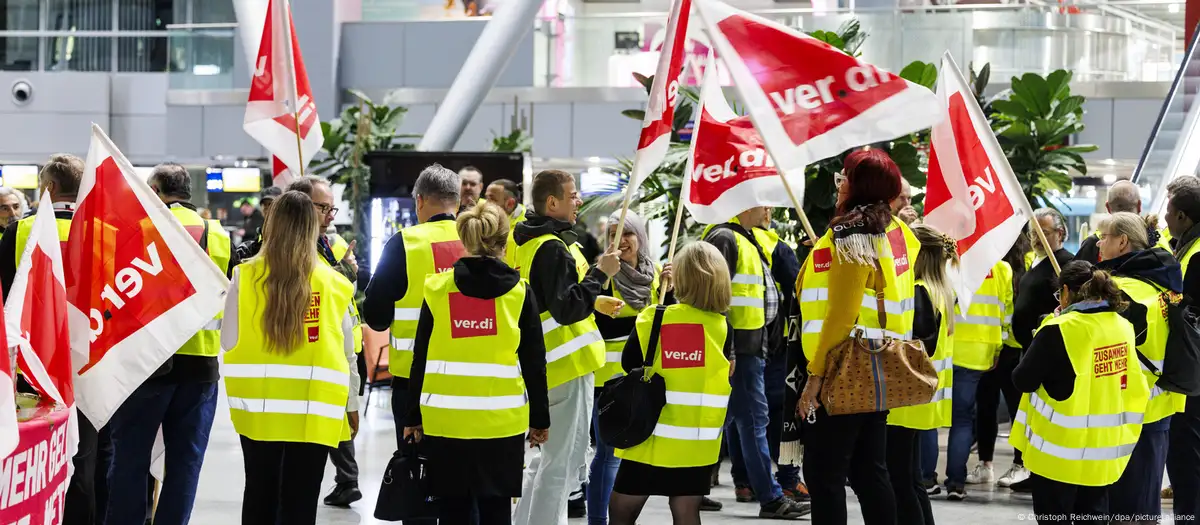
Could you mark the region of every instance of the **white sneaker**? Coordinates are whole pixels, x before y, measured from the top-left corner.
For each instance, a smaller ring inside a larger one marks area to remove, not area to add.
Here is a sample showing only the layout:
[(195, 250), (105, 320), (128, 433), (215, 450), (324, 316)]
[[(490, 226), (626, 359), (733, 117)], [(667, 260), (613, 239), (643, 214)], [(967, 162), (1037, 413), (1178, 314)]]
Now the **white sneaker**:
[(1024, 467), (1020, 465), (1013, 465), (1004, 475), (999, 478), (997, 485), (1001, 487), (1009, 487), (1014, 484), (1024, 481), (1030, 477), (1030, 472)]
[(994, 467), (979, 462), (975, 467), (966, 477), (966, 484), (989, 484), (995, 481)]

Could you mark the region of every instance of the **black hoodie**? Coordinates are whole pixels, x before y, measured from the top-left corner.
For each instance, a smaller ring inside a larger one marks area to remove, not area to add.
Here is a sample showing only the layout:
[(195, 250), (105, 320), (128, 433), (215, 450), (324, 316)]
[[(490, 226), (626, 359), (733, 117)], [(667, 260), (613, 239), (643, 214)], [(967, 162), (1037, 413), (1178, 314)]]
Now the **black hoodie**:
[[(537, 429), (548, 429), (550, 424), (548, 408), (545, 350), (539, 314), (533, 303), (532, 295), (527, 293), (519, 318), (520, 340), (517, 350), (519, 363), (529, 402), (529, 427)], [(520, 281), (520, 275), (501, 260), (485, 257), (463, 257), (454, 264), (454, 281), (460, 292), (469, 297), (484, 299), (496, 298), (510, 291)], [(420, 399), (428, 353), (428, 346), (433, 328), (433, 316), (427, 304), (423, 304), (421, 310), (414, 342), (414, 359), (408, 388), (409, 410), (402, 425), (409, 427), (421, 425)], [(479, 348), (481, 352), (491, 350), (486, 348)]]
[[(1155, 247), (1150, 249), (1132, 252), (1110, 260), (1100, 262), (1097, 266), (1117, 276), (1143, 280), (1165, 290), (1182, 293), (1183, 289), (1183, 278), (1180, 265), (1171, 253), (1161, 248)], [(1139, 346), (1144, 343), (1147, 326), (1147, 307), (1136, 302), (1123, 290), (1122, 295), (1129, 305), (1120, 315), (1132, 323), (1137, 337), (1136, 342)]]
[(564, 243), (548, 242), (541, 245), (534, 256), (528, 273), (530, 287), (538, 312), (548, 311), (554, 320), (563, 326), (585, 320), (593, 314), (596, 298), (602, 294), (602, 286), (608, 277), (594, 266), (580, 282), (574, 258), (566, 247), (576, 242), (576, 235), (570, 223), (529, 212), (526, 220), (514, 227), (514, 239), (518, 248), (542, 235), (550, 234), (558, 236)]

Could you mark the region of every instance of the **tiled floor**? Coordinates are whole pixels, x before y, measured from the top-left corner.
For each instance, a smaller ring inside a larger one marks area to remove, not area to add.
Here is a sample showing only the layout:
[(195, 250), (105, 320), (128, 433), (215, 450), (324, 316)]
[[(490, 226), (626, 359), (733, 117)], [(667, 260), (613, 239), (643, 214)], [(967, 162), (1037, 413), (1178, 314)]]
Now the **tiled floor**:
[[(238, 439), (229, 421), (227, 408), (222, 397), (201, 478), (199, 493), (191, 523), (195, 525), (230, 525), (239, 523), (243, 484), (243, 469)], [(318, 523), (325, 525), (375, 524), (382, 523), (371, 516), (383, 471), (395, 448), (394, 427), (387, 400), (389, 393), (383, 390), (375, 399), (357, 439), (361, 486), (365, 498), (350, 509), (320, 508)], [(1028, 497), (1016, 496), (1004, 489), (992, 490), (969, 486), (968, 500), (964, 502), (948, 502), (942, 497), (935, 497), (933, 504), (935, 516), (940, 523), (1000, 524), (1017, 522), (1032, 510)], [(757, 505), (735, 503), (731, 488), (728, 484), (714, 489), (712, 496), (726, 504), (723, 512), (703, 514), (703, 521), (709, 524), (743, 524), (757, 516)], [(639, 521), (643, 525), (670, 524), (670, 515), (664, 498), (653, 498)], [(1011, 459), (1011, 448), (1000, 444), (997, 448), (997, 476), (1008, 468)], [(852, 494), (847, 500), (851, 524), (863, 523)], [(325, 476), (327, 489), (333, 486), (333, 469), (329, 467)], [(730, 479), (727, 470), (721, 478), (727, 483)], [(571, 520), (572, 524), (584, 524), (585, 520)], [(1162, 523), (1173, 523), (1168, 516)], [(945, 438), (943, 434), (943, 457)]]

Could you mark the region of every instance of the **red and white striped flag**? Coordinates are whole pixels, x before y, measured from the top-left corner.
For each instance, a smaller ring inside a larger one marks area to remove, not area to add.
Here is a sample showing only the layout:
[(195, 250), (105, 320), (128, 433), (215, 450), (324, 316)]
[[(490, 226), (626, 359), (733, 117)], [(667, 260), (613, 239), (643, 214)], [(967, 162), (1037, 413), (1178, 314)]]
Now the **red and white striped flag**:
[(651, 88), (636, 152), (627, 192), (635, 191), (642, 181), (660, 165), (669, 148), (679, 90), (679, 77), (683, 67), (684, 55), (692, 0), (675, 0), (667, 23), (665, 39)]
[[(300, 174), (323, 145), (323, 137), (319, 124), (317, 110), (292, 21), (288, 0), (270, 0), (266, 6), (258, 50), (252, 63), (253, 75), (243, 126), (245, 131), (273, 155), (273, 180), (276, 186), (286, 186), (296, 175)], [(250, 7), (238, 8), (239, 14), (251, 11)]]
[(933, 127), (925, 203), (926, 223), (958, 240), (958, 249), (961, 261), (956, 287), (960, 309), (966, 312), (974, 295), (994, 266), (1007, 253), (1033, 215), (1033, 211), (969, 85), (948, 52), (943, 57), (937, 90), (946, 118), (941, 124)]

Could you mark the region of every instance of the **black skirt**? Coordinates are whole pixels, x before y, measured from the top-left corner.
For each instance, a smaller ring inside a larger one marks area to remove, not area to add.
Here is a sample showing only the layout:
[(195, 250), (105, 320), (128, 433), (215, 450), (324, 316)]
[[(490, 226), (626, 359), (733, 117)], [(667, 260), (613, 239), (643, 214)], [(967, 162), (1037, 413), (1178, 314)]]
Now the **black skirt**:
[(475, 495), (483, 497), (520, 497), (523, 479), (525, 443), (524, 435), (491, 439), (460, 439), (430, 436), (426, 435), (419, 445), (419, 449), (428, 459), (430, 494), (437, 497), (465, 497), (468, 490)]
[(707, 496), (710, 490), (712, 466), (671, 468), (654, 466), (626, 459), (622, 459), (615, 480), (613, 490), (622, 494), (644, 496)]

